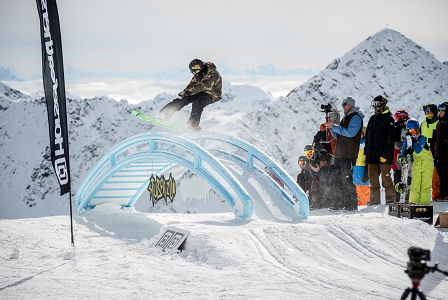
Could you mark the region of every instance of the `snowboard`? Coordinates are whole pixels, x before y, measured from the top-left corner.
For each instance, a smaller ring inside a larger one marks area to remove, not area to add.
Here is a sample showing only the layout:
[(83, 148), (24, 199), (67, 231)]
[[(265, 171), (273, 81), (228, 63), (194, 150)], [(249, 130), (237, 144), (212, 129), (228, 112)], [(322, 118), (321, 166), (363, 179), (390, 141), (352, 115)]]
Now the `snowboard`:
[[(405, 159), (405, 161), (401, 166), (401, 182), (397, 183), (395, 187), (395, 190), (400, 193), (400, 203), (404, 203), (408, 202), (408, 199), (410, 190), (410, 186), (412, 178), (412, 170), (413, 156), (411, 155), (407, 155)], [(407, 148), (410, 148), (412, 145), (412, 140), (410, 136), (408, 136), (410, 135), (406, 136)]]
[(192, 133), (196, 132), (196, 130), (179, 126), (168, 122), (158, 118), (147, 115), (136, 110), (133, 110), (132, 113), (135, 116), (141, 119), (166, 128), (172, 129), (186, 133)]

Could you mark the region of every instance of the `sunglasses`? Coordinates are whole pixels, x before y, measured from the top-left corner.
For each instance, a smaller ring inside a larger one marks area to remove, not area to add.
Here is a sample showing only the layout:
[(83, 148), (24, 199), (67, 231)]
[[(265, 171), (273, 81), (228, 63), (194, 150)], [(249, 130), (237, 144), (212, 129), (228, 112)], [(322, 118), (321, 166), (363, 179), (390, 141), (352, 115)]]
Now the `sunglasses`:
[(308, 150), (304, 152), (306, 156), (307, 155), (312, 155), (313, 154), (313, 150)]
[(344, 102), (342, 103), (342, 107), (345, 107), (347, 104), (348, 103)]
[(417, 134), (419, 130), (420, 129), (415, 128), (407, 130), (409, 131), (409, 133), (413, 134)]

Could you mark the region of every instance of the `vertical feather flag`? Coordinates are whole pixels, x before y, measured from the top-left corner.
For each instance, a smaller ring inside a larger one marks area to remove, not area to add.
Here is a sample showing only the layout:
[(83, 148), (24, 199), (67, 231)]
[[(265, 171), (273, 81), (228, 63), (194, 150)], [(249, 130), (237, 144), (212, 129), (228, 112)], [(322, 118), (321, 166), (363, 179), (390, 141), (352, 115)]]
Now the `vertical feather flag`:
[(48, 114), (51, 158), (52, 162), (60, 187), (60, 195), (63, 195), (71, 191), (71, 184), (70, 180), (68, 130), (67, 124), (66, 101), (61, 37), (56, 0), (37, 0), (37, 4), (40, 21), (41, 47), (42, 49), (42, 60), (43, 82)]

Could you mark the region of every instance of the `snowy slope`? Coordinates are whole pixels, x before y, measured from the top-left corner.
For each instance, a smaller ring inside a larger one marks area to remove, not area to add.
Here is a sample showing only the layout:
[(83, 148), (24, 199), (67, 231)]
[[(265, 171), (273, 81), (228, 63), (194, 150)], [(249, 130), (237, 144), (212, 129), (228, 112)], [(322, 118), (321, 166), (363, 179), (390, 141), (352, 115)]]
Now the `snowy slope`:
[[(103, 204), (92, 210), (74, 216), (75, 248), (70, 247), (70, 222), (68, 216), (59, 216), (13, 220), (0, 220), (0, 299), (257, 299), (374, 300), (399, 299), (405, 289), (411, 286), (411, 280), (405, 273), (408, 247), (417, 246), (431, 251), (431, 260), (426, 264), (431, 267), (438, 260), (440, 269), (448, 270), (448, 229), (438, 229), (416, 220), (403, 220), (385, 215), (384, 210), (367, 208), (357, 214), (331, 214), (313, 215), (301, 222), (274, 222), (261, 219), (235, 220), (232, 213), (210, 214), (148, 214), (120, 210), (117, 204)], [(190, 231), (183, 253), (178, 254), (164, 253), (154, 247), (167, 225)], [(424, 276), (421, 287), (428, 299), (448, 299), (448, 278), (439, 273), (429, 273)]]
[(341, 103), (343, 98), (350, 95), (354, 97), (365, 116), (364, 121), (366, 125), (373, 112), (369, 102), (377, 95), (385, 95), (389, 101), (388, 105), (393, 113), (399, 109), (406, 109), (411, 116), (422, 121), (424, 117), (422, 106), (429, 103), (440, 104), (448, 99), (448, 67), (440, 62), (432, 55), (414, 42), (397, 32), (390, 29), (385, 29), (368, 38), (339, 58), (330, 63), (327, 68), (290, 92), (288, 96), (281, 98), (264, 111), (255, 113), (247, 119), (247, 126), (254, 129), (254, 137), (249, 141), (263, 149), (277, 160), (284, 163), (286, 169), (292, 173), (300, 172), (297, 163), (298, 156), (302, 155), (304, 146), (312, 142), (313, 137), (319, 129), (319, 124), (325, 120), (325, 114), (320, 111), (321, 104), (330, 103), (342, 113)]

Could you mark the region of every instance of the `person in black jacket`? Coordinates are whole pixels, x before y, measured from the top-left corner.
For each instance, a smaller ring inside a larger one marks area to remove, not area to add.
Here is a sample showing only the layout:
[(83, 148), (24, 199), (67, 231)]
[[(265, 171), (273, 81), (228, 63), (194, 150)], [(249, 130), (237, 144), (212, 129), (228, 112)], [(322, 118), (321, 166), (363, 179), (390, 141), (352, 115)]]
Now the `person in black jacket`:
[(448, 108), (448, 102), (444, 102), (438, 106), (438, 111), (439, 121), (436, 128), (431, 145), (431, 151), (433, 155), (437, 170), (440, 180), (440, 194), (438, 200), (434, 200), (432, 201), (448, 200), (448, 125), (446, 111)]
[(386, 203), (395, 203), (396, 197), (394, 187), (391, 176), (391, 166), (394, 162), (394, 119), (387, 105), (387, 99), (381, 95), (374, 98), (372, 104), (375, 113), (369, 120), (366, 131), (366, 141), (365, 146), (366, 162), (368, 165), (368, 174), (370, 181), (370, 201), (368, 205), (381, 205), (380, 194), (380, 186), (379, 175), (382, 180), (382, 185), (385, 190), (386, 198)]

